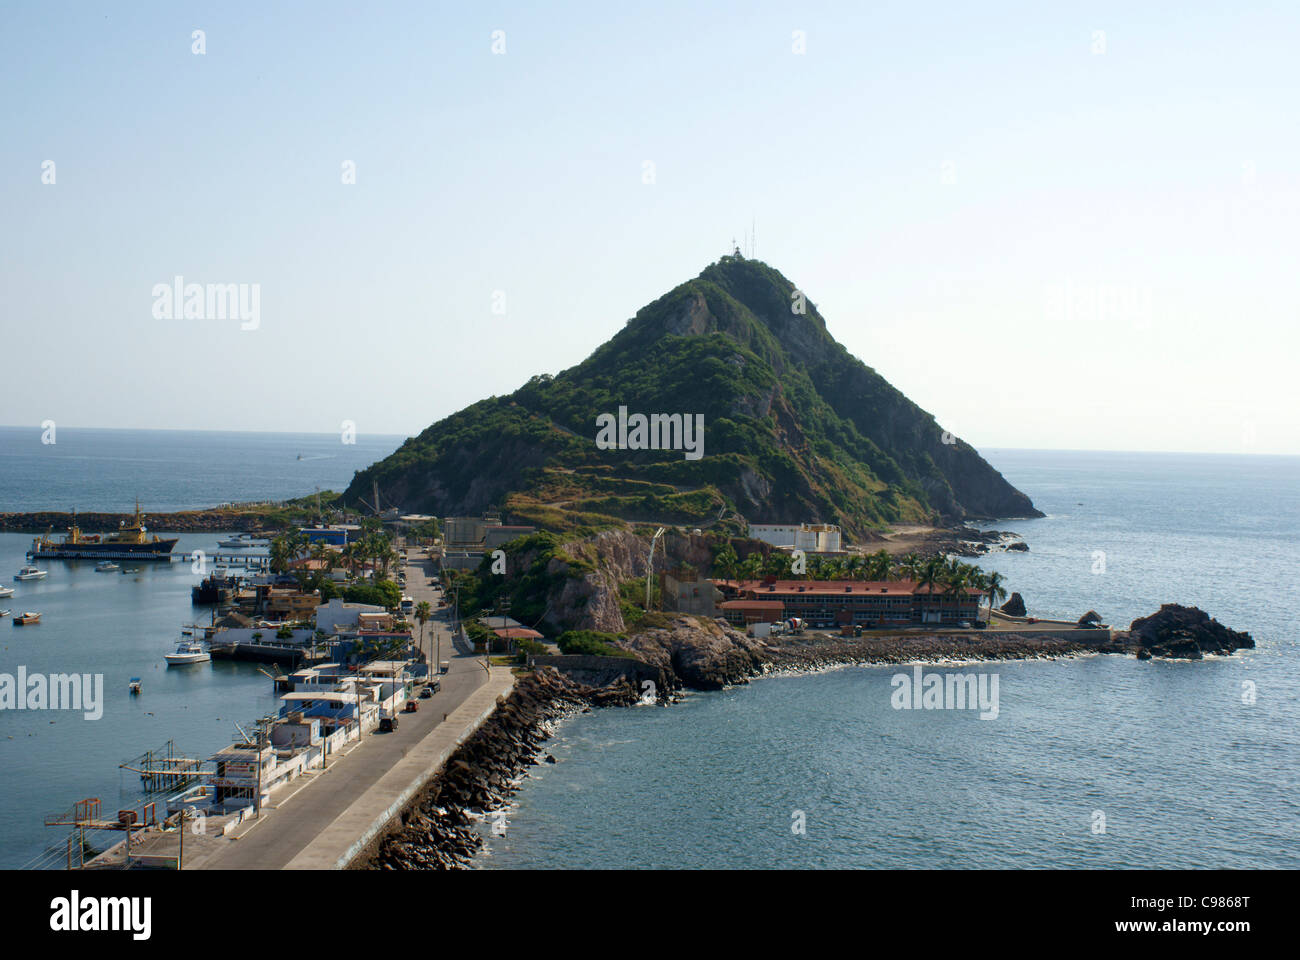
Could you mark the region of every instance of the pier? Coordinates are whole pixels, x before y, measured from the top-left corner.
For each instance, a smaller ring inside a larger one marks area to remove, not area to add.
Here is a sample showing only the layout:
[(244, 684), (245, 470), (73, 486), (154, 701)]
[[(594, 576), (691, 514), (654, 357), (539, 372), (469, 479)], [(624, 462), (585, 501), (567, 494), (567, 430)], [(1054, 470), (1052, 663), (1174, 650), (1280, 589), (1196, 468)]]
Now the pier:
[(142, 787), (146, 794), (183, 788), (204, 775), (201, 759), (179, 755), (173, 740), (169, 739), (163, 746), (155, 750), (148, 750), (136, 757), (119, 764), (119, 769), (130, 771), (139, 775)]

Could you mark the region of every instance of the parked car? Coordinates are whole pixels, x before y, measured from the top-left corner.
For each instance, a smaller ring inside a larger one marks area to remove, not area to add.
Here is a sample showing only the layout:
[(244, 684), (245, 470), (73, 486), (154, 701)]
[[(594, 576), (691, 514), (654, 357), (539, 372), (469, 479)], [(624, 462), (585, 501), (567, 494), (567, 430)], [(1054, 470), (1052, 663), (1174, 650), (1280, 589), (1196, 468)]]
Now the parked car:
[(960, 628), (969, 629), (971, 628), (971, 623), (968, 621), (962, 621), (958, 624)]
[(433, 689), (427, 685), (419, 694), (420, 699), (427, 699), (432, 697), (433, 693)]
[(379, 726), (380, 732), (394, 732), (398, 726), (398, 717), (384, 717), (380, 719)]
[(428, 679), (425, 690), (435, 693), (440, 691), (440, 679), (436, 677)]
[(418, 702), (415, 700), (407, 700), (403, 712), (412, 713), (417, 712), (419, 708)]

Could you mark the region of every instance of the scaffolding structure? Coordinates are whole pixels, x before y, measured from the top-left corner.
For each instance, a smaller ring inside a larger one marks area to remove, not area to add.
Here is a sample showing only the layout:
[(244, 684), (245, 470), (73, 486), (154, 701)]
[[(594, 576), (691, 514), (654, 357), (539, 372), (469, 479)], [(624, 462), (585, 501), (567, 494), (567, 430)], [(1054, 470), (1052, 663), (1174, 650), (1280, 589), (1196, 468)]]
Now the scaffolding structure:
[(87, 798), (76, 802), (70, 810), (48, 815), (44, 819), (45, 826), (68, 826), (72, 828), (66, 842), (66, 865), (69, 870), (84, 868), (87, 848), (86, 837), (87, 832), (108, 831), (125, 832), (125, 860), (129, 866), (131, 855), (132, 831), (141, 831), (158, 825), (155, 804), (151, 802), (145, 804), (139, 811), (129, 808), (119, 810), (115, 820), (104, 819), (101, 813), (101, 802), (99, 798)]
[(139, 774), (142, 788), (146, 794), (169, 791), (185, 787), (206, 774), (200, 759), (179, 754), (173, 740), (169, 739), (162, 747), (146, 751), (142, 754), (119, 764), (119, 768)]

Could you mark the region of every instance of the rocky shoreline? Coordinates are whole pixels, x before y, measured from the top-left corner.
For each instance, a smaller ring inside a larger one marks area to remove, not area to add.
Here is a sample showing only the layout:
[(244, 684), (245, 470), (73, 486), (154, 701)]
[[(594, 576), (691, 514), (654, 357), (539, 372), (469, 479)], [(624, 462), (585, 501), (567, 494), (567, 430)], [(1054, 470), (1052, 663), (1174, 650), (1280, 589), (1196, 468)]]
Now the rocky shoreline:
[(365, 855), (353, 863), (352, 869), (412, 870), (465, 868), (484, 844), (480, 826), (484, 817), (504, 807), (526, 768), (555, 759), (541, 753), (544, 743), (552, 737), (548, 729), (555, 720), (600, 706), (627, 705), (638, 702), (638, 693), (624, 680), (599, 689), (582, 685), (549, 668), (542, 668), (520, 680), (487, 720), (450, 757), (445, 766), (401, 816), (401, 827), (390, 831)]
[[(818, 670), (854, 664), (894, 664), (923, 661), (999, 661), (1065, 658), (1090, 654), (1131, 654), (1143, 661), (1155, 658), (1195, 659), (1255, 647), (1249, 634), (1226, 628), (1197, 608), (1166, 604), (1154, 615), (1134, 621), (1128, 631), (1111, 631), (1106, 639), (1070, 639), (1068, 627), (1052, 634), (941, 634), (854, 638), (810, 634), (765, 642), (751, 638), (720, 621), (675, 615), (668, 626), (639, 631), (619, 642), (658, 672), (664, 683), (656, 692), (662, 703), (677, 699), (682, 689), (715, 690), (773, 673)], [(555, 759), (542, 753), (554, 721), (600, 706), (629, 705), (639, 701), (639, 692), (624, 676), (603, 687), (586, 686), (548, 666), (523, 677), (473, 736), (462, 745), (401, 818), (401, 823), (352, 866), (358, 869), (454, 869), (466, 867), (483, 846), (483, 819), (505, 806), (529, 767)]]
[[(214, 508), (209, 509), (147, 515), (150, 531), (176, 533), (244, 531), (254, 533), (275, 531), (283, 517), (283, 512), (269, 508), (265, 511)], [(42, 534), (52, 530), (56, 534), (65, 531), (74, 521), (74, 515), (68, 512), (45, 511), (32, 513), (0, 513), (0, 532)], [(85, 533), (100, 533), (117, 531), (121, 524), (133, 521), (132, 513), (77, 512), (75, 522)]]

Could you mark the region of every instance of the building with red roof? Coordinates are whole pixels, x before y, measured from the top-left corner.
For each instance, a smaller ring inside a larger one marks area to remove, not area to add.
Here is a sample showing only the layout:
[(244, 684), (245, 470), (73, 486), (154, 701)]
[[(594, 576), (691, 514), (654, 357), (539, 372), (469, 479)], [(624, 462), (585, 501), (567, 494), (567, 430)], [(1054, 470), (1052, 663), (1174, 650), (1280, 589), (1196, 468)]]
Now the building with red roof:
[[(872, 627), (942, 624), (954, 625), (976, 619), (984, 591), (972, 587), (955, 594), (942, 585), (921, 585), (914, 581), (784, 580), (769, 578), (763, 580), (713, 581), (726, 599), (720, 605), (725, 618), (739, 625), (798, 617), (817, 627), (851, 624)], [(779, 603), (780, 615), (769, 618)]]

